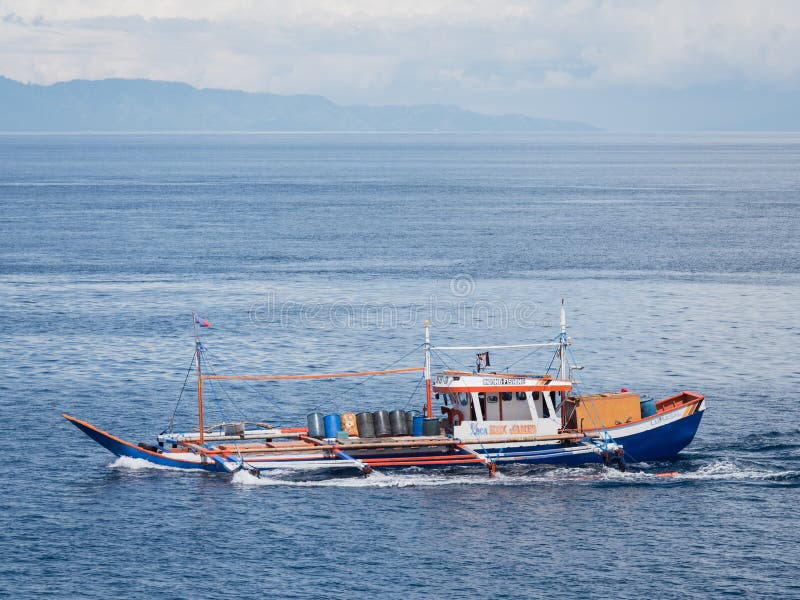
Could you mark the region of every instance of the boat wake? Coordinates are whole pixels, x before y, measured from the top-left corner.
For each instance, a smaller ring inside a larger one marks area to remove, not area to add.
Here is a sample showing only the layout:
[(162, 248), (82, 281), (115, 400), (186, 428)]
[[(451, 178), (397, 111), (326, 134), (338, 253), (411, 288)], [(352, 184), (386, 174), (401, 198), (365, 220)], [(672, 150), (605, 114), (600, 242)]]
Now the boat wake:
[(347, 477), (311, 476), (307, 474), (300, 478), (296, 472), (278, 471), (263, 473), (258, 477), (246, 471), (237, 472), (232, 478), (232, 484), (244, 486), (275, 486), (384, 488), (429, 487), (463, 485), (493, 485), (506, 486), (603, 484), (624, 485), (661, 485), (679, 482), (697, 481), (742, 483), (753, 482), (800, 483), (800, 471), (788, 470), (781, 471), (753, 465), (741, 465), (729, 460), (715, 460), (702, 465), (671, 463), (666, 466), (662, 464), (643, 464), (624, 472), (603, 466), (513, 468), (498, 472), (495, 478), (490, 478), (483, 469), (466, 472), (458, 469), (442, 470), (435, 474), (418, 468), (411, 468), (386, 472), (375, 471), (368, 477), (353, 476)]
[(110, 468), (117, 469), (134, 471), (151, 470), (181, 471), (185, 471), (185, 469), (160, 465), (148, 461), (143, 459), (124, 456), (121, 456), (108, 465)]
[(417, 487), (427, 487), (476, 483), (483, 479), (482, 483), (491, 483), (485, 474), (481, 477), (477, 475), (440, 474), (436, 475), (416, 469), (409, 469), (402, 471), (396, 471), (392, 473), (383, 473), (374, 471), (367, 477), (358, 476), (346, 477), (305, 478), (300, 479), (296, 477), (296, 472), (284, 472), (276, 471), (257, 477), (246, 471), (239, 471), (232, 476), (232, 483), (247, 486), (289, 486), (312, 487), (394, 488)]
[(720, 459), (699, 467), (695, 470), (677, 474), (677, 479), (716, 481), (767, 481), (800, 482), (800, 471), (771, 469), (755, 465), (742, 466), (731, 460)]

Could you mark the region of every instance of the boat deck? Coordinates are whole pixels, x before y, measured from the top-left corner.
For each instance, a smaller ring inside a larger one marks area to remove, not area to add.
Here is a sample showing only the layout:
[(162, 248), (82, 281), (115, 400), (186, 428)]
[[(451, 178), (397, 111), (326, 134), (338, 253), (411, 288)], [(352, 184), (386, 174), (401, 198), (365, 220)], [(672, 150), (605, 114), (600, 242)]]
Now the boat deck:
[(326, 439), (307, 437), (302, 437), (295, 440), (273, 440), (262, 442), (250, 442), (224, 444), (216, 445), (215, 450), (221, 453), (255, 453), (262, 452), (266, 453), (340, 449), (345, 450), (393, 448), (406, 448), (440, 446), (460, 446), (462, 442), (451, 437), (441, 436), (399, 436), (395, 437), (338, 439), (332, 442)]

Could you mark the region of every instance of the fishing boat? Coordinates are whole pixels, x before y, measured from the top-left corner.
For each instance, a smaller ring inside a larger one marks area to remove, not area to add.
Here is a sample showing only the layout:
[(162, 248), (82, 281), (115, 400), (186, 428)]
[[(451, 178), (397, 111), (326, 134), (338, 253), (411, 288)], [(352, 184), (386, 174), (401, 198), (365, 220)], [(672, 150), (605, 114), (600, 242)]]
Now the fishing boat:
[[(566, 326), (566, 313), (562, 299), (559, 336), (547, 342), (489, 346), (435, 346), (431, 344), (429, 323), (425, 322), (424, 364), (414, 367), (343, 373), (284, 375), (211, 374), (203, 369), (205, 348), (197, 329), (211, 325), (194, 314), (195, 333), (194, 362), (192, 369), (196, 369), (197, 429), (178, 433), (173, 423), (151, 443), (127, 441), (68, 414), (62, 416), (114, 455), (144, 460), (159, 466), (227, 473), (245, 470), (255, 475), (275, 469), (346, 469), (368, 476), (374, 469), (464, 467), (485, 467), (492, 476), (501, 466), (513, 464), (552, 464), (573, 465), (597, 463), (624, 470), (627, 464), (673, 458), (692, 441), (705, 410), (704, 395), (686, 390), (661, 400), (647, 399), (625, 389), (613, 393), (593, 394), (577, 393), (580, 388)], [(207, 425), (204, 421), (203, 386), (210, 381), (261, 381), (327, 379), (405, 374), (423, 373), (425, 384), (424, 406), (421, 412), (399, 410), (334, 414), (309, 413), (305, 426), (276, 427), (266, 423), (242, 421)], [(491, 371), (489, 351), (519, 348), (543, 348), (552, 350), (547, 368), (540, 374)], [(447, 370), (431, 375), (431, 352), (477, 352), (475, 370)]]

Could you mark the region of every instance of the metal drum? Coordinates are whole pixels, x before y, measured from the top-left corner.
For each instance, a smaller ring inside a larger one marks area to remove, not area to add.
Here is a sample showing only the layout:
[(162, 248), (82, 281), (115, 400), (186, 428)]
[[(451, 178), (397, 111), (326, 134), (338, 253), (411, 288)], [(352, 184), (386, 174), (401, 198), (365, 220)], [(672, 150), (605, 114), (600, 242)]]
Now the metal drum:
[(433, 418), (425, 418), (423, 421), (423, 436), (438, 436), (440, 432), (440, 426), (439, 419)]
[(356, 415), (356, 417), (358, 432), (358, 436), (362, 438), (375, 438), (375, 432), (372, 413), (368, 412), (361, 412)]
[(341, 432), (341, 420), (339, 414), (330, 414), (324, 416), (324, 422), (325, 438), (336, 438), (340, 430)]
[(405, 411), (406, 431), (406, 435), (412, 435), (413, 431), (413, 422), (415, 414), (415, 411)]
[(399, 410), (394, 410), (389, 413), (391, 430), (393, 436), (404, 436), (408, 434), (405, 411)]
[(384, 410), (372, 412), (374, 429), (376, 437), (392, 437), (392, 431), (389, 411)]
[(321, 438), (325, 437), (324, 421), (324, 417), (322, 413), (316, 412), (307, 415), (307, 420), (308, 436), (316, 438)]

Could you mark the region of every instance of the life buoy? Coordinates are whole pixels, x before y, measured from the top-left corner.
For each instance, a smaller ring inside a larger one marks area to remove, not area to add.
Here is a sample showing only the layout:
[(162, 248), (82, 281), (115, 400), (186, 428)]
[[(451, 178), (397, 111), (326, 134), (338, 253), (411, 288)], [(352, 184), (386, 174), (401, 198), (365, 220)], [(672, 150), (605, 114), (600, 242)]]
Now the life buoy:
[(462, 411), (454, 408), (451, 408), (448, 412), (447, 420), (451, 426), (456, 426), (461, 424), (464, 420), (464, 415)]

